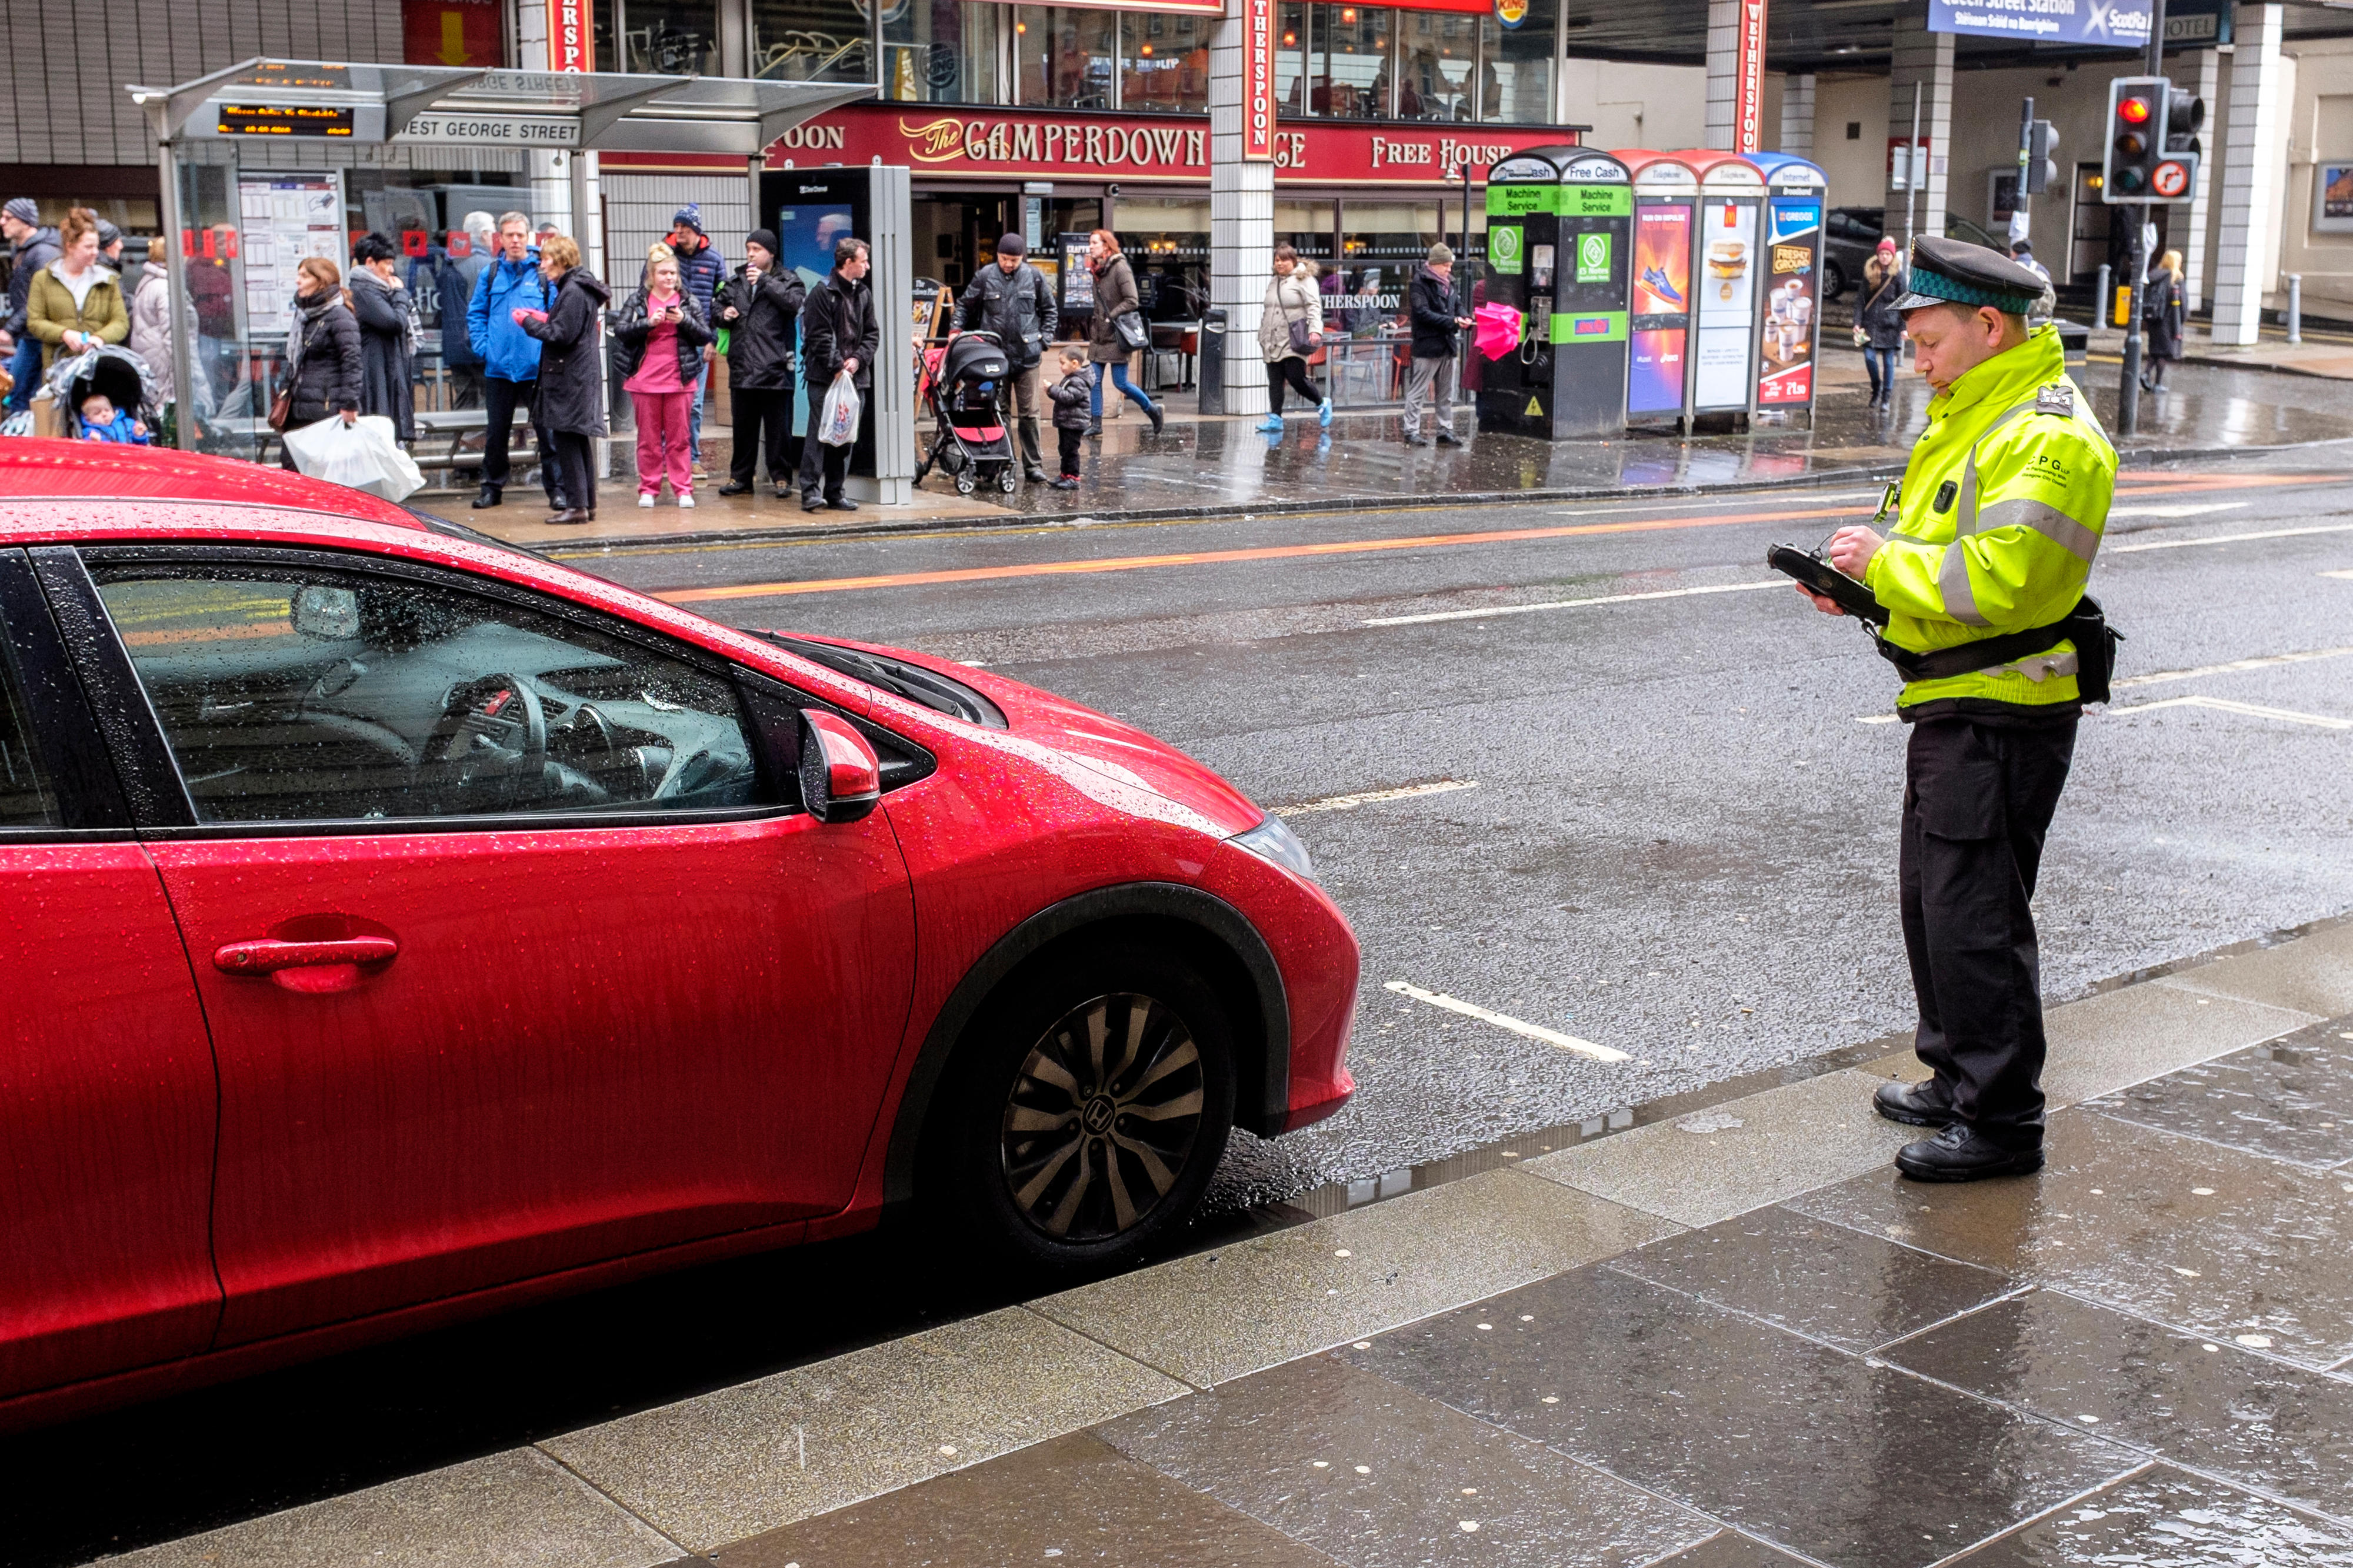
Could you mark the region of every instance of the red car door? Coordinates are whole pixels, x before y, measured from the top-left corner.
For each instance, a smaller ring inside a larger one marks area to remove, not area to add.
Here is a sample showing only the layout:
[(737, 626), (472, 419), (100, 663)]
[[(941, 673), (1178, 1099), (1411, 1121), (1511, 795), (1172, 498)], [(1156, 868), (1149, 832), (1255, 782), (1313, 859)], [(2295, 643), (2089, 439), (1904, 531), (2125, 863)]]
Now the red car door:
[(0, 1398), (195, 1353), (208, 1343), (221, 1308), (206, 1236), (216, 1111), (213, 1064), (185, 955), (154, 868), (130, 837), (129, 819), (23, 552), (0, 550)]
[(564, 605), (415, 569), (342, 570), (267, 554), (111, 561), (92, 552), (97, 590), (175, 764), (188, 821), (148, 835), (189, 950), (220, 1061), (221, 1121), (214, 1242), (227, 1301), (219, 1342), (235, 1343), (723, 1233), (777, 1225), (843, 1206), (904, 1025), (914, 948), (906, 869), (882, 816), (828, 826), (800, 812), (762, 756), (753, 698), (718, 660)]

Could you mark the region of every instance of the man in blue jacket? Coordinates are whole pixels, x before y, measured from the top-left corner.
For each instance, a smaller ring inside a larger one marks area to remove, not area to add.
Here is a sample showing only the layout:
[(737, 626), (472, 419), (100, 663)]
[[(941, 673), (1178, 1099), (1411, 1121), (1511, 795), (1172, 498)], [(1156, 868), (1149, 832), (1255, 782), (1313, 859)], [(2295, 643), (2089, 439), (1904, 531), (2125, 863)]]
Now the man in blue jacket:
[[(469, 344), (483, 365), (484, 405), (488, 418), (480, 489), (471, 505), (477, 510), (500, 506), (510, 472), (510, 448), (512, 416), (517, 407), (533, 405), (542, 345), (512, 319), (516, 308), (545, 311), (550, 306), (529, 217), (511, 210), (498, 223), (499, 257), (477, 279), (467, 313)], [(554, 473), (543, 460), (540, 473), (551, 504), (554, 505)], [(546, 442), (537, 441), (543, 456)]]
[[(676, 212), (667, 242), (680, 263), (681, 288), (700, 304), (705, 321), (716, 321), (714, 300), (717, 290), (728, 280), (723, 254), (704, 232), (699, 205), (691, 203)], [(694, 395), (690, 420), (690, 438), (696, 478), (703, 478), (701, 437), (705, 396), (713, 356), (705, 355), (693, 390)]]

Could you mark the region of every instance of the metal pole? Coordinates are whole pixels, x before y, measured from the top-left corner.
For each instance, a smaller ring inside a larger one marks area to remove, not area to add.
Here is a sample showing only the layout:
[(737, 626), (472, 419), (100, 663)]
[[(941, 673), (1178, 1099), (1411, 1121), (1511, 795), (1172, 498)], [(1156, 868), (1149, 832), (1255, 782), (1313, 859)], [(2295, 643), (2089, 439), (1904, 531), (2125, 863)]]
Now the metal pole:
[(2112, 267), (2109, 263), (2103, 261), (2097, 270), (2095, 285), (2095, 321), (2103, 326), (2111, 324), (2114, 312), (2111, 296)]
[(2301, 274), (2288, 274), (2288, 298), (2286, 320), (2286, 342), (2293, 346), (2301, 342), (2300, 319), (2301, 310)]
[[(2151, 204), (2144, 198), (2126, 206), (2134, 223), (2131, 251), (2132, 264), (2118, 402), (2117, 434), (2127, 437), (2136, 435), (2144, 347), (2141, 325), (2144, 286), (2148, 267), (2147, 242)], [(2161, 76), (2166, 7), (2164, 0), (2157, 0), (2151, 10), (2146, 75)], [(2161, 103), (2153, 132), (2162, 139), (2168, 117)]]
[(2035, 101), (2031, 95), (2022, 100), (2019, 150), (2019, 165), (2013, 196), (2014, 216), (2011, 225), (2011, 236), (2005, 236), (2014, 248), (2015, 235), (2022, 230), (2031, 237), (2031, 198), (2028, 188)]
[(1915, 238), (1915, 195), (1925, 171), (1926, 160), (1921, 157), (1918, 145), (1922, 102), (1922, 84), (1915, 81), (1910, 141), (1905, 150), (1906, 179), (1905, 229), (1905, 249), (1907, 263)]
[(179, 166), (173, 142), (166, 139), (158, 143), (161, 244), (164, 246), (167, 279), (167, 306), (174, 387), (173, 403), (174, 447), (184, 451), (194, 448), (191, 390), (194, 384), (195, 345), (188, 330), (186, 258), (181, 241), (184, 222), (181, 203)]

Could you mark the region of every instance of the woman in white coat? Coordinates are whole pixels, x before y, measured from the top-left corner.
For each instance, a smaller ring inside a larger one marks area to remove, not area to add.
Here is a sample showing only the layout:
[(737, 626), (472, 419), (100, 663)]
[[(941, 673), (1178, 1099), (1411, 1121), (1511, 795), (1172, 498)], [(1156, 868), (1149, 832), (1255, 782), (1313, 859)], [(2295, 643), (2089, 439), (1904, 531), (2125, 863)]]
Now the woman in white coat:
[(1265, 433), (1280, 433), (1284, 427), (1282, 410), (1287, 385), (1316, 407), (1320, 426), (1329, 426), (1334, 414), (1331, 400), (1314, 384), (1308, 371), (1307, 357), (1322, 345), (1324, 326), (1314, 264), (1298, 257), (1291, 244), (1277, 245), (1272, 260), (1273, 276), (1266, 290), (1259, 330), (1259, 343), (1267, 366), (1270, 412), (1257, 428)]

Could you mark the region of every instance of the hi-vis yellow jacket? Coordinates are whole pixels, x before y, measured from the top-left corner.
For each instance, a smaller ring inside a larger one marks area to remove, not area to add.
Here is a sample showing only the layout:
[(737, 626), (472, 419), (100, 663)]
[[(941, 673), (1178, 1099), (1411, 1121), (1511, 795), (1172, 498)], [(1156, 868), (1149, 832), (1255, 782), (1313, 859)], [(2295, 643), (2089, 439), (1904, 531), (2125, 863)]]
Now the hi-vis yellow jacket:
[[(1885, 639), (1905, 649), (1926, 653), (2063, 620), (2083, 594), (2110, 508), (2118, 459), (2082, 391), (2068, 377), (2056, 329), (2046, 323), (2023, 343), (1968, 371), (1930, 403), (1926, 428), (1911, 455), (1902, 486), (1896, 526), (1865, 569), (1864, 581), (1891, 616)], [(2054, 637), (2052, 647), (1998, 668), (1905, 685), (1898, 708), (1908, 719), (2075, 703), (2079, 699), (2073, 642)]]

